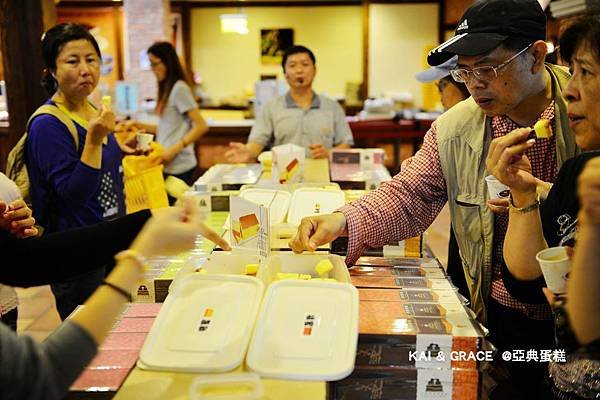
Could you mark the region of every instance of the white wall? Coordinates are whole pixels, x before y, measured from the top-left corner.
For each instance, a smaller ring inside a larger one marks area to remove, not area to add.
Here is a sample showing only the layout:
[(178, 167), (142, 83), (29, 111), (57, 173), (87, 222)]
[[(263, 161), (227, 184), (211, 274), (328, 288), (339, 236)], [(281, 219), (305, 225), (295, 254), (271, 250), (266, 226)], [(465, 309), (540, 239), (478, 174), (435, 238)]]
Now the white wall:
[(346, 82), (351, 81), (361, 82), (363, 61), (362, 52), (362, 19), (360, 6), (322, 6), (318, 7), (249, 7), (241, 9), (248, 17), (248, 35), (221, 33), (219, 14), (240, 12), (240, 8), (196, 8), (191, 12), (192, 69), (201, 73), (205, 83), (205, 89), (217, 100), (222, 97), (241, 96), (244, 90), (253, 90), (254, 84), (262, 74), (277, 74), (279, 78), (284, 79), (280, 65), (268, 66), (261, 65), (260, 56), (260, 30), (264, 28), (294, 28), (294, 44), (301, 44), (311, 48), (317, 57), (317, 74), (314, 85), (316, 92), (327, 92), (330, 96), (344, 95)]
[(437, 44), (437, 36), (438, 26), (437, 22), (438, 4), (371, 4), (370, 9), (369, 60), (369, 96), (379, 96), (390, 91), (407, 92), (413, 93), (415, 106), (422, 106), (422, 85), (414, 79), (414, 75), (427, 67), (425, 59), (426, 51)]

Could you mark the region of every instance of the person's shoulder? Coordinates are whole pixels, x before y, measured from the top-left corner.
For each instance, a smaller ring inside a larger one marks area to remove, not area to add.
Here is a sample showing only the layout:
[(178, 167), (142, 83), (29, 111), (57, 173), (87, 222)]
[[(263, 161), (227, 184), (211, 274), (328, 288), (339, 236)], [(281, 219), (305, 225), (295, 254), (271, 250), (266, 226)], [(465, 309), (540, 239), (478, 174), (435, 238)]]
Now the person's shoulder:
[(37, 135), (39, 131), (58, 130), (65, 130), (67, 129), (63, 123), (56, 117), (52, 115), (48, 114), (41, 114), (36, 116), (30, 121), (28, 129), (28, 133), (29, 137)]
[(282, 94), (284, 95), (279, 95), (272, 98), (265, 103), (264, 104), (262, 108), (266, 110), (267, 109), (272, 111), (276, 109), (286, 108), (286, 94)]
[(172, 91), (191, 91), (191, 89), (187, 82), (183, 80), (177, 80), (173, 86)]
[(315, 96), (318, 97), (319, 101), (323, 104), (330, 105), (339, 105), (339, 103), (334, 99), (324, 94), (316, 94), (315, 92)]
[(316, 94), (319, 100), (320, 104), (320, 108), (326, 110), (342, 110), (343, 112), (343, 109), (339, 102), (323, 94)]
[(600, 149), (595, 151), (591, 151), (585, 152), (573, 157), (565, 162), (563, 166), (564, 169), (569, 169), (578, 170), (583, 169), (584, 165), (591, 159), (600, 156)]
[(435, 122), (438, 133), (441, 131), (446, 130), (453, 135), (462, 135), (462, 127), (472, 127), (474, 124), (479, 125), (485, 121), (485, 115), (471, 96), (450, 108), (437, 118)]

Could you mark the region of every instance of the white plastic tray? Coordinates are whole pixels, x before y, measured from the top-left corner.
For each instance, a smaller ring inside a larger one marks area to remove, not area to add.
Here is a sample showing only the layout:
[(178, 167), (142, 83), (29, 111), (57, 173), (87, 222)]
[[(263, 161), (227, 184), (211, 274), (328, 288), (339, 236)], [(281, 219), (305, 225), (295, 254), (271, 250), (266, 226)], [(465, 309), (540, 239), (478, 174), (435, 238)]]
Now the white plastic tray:
[(138, 366), (144, 369), (187, 372), (223, 372), (232, 370), (240, 365), (244, 358), (263, 292), (264, 284), (254, 277), (227, 275), (198, 275), (186, 277), (167, 298), (141, 350)]
[(345, 200), (344, 191), (338, 190), (311, 188), (299, 188), (293, 192), (288, 214), (288, 222), (294, 225), (299, 225), (302, 218), (314, 215), (329, 214), (345, 204)]
[(253, 336), (246, 361), (249, 368), (264, 377), (281, 379), (331, 381), (342, 379), (351, 373), (354, 367), (356, 349), (358, 334), (358, 291), (350, 284), (293, 280), (285, 280), (271, 284), (266, 293)]
[(308, 274), (315, 278), (319, 277), (314, 269), (318, 262), (324, 259), (329, 259), (332, 263), (334, 267), (328, 274), (327, 278), (332, 278), (342, 283), (351, 283), (350, 275), (343, 258), (337, 255), (325, 254), (304, 253), (304, 254), (283, 253), (270, 255), (264, 264), (260, 266), (257, 278), (267, 285), (276, 280), (277, 272)]
[(227, 251), (216, 251), (207, 256), (205, 261), (199, 266), (190, 264), (185, 266), (176, 274), (170, 287), (168, 292), (173, 293), (178, 285), (185, 280), (187, 276), (199, 274), (197, 270), (201, 268), (205, 270), (208, 274), (230, 275), (245, 275), (245, 266), (248, 264), (258, 264), (259, 260), (258, 256), (252, 252), (247, 254), (242, 252), (234, 253)]

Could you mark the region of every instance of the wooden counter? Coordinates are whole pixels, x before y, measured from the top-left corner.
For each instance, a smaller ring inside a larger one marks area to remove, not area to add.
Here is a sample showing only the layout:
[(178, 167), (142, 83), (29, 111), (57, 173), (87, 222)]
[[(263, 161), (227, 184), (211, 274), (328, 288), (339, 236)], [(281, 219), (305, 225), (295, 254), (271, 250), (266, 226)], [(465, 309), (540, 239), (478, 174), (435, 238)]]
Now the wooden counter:
[[(355, 140), (355, 147), (363, 148), (374, 147), (382, 147), (381, 145), (390, 144), (394, 147), (390, 165), (392, 175), (400, 170), (400, 148), (402, 144), (407, 142), (412, 145), (412, 155), (416, 152), (422, 141), (425, 134), (429, 128), (431, 121), (400, 120), (374, 120), (370, 121), (350, 121), (349, 124)], [(197, 143), (197, 153), (201, 170), (205, 170), (214, 164), (227, 162), (224, 155), (230, 142), (246, 142), (252, 126), (252, 119), (242, 121), (217, 121), (210, 126), (209, 130)]]

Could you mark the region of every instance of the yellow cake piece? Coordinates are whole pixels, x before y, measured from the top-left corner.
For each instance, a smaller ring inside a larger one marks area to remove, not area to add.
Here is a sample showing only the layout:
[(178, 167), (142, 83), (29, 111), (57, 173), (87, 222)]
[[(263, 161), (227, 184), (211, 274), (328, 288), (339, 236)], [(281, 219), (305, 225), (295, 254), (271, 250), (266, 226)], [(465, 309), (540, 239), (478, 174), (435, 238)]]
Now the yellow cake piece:
[(550, 123), (550, 121), (546, 119), (540, 119), (535, 123), (534, 128), (535, 134), (537, 138), (549, 138), (553, 135), (552, 130)]
[(324, 259), (320, 261), (319, 261), (315, 267), (315, 271), (317, 272), (318, 276), (322, 278), (326, 278), (331, 270), (333, 270), (334, 266), (333, 265), (329, 259)]
[(296, 279), (300, 279), (300, 274), (296, 273), (286, 273), (278, 272), (276, 276), (276, 280)]
[(111, 109), (112, 100), (111, 96), (105, 95), (106, 96), (102, 96), (101, 101), (105, 109)]
[(244, 274), (247, 275), (256, 275), (258, 271), (258, 264), (246, 264), (245, 267)]

